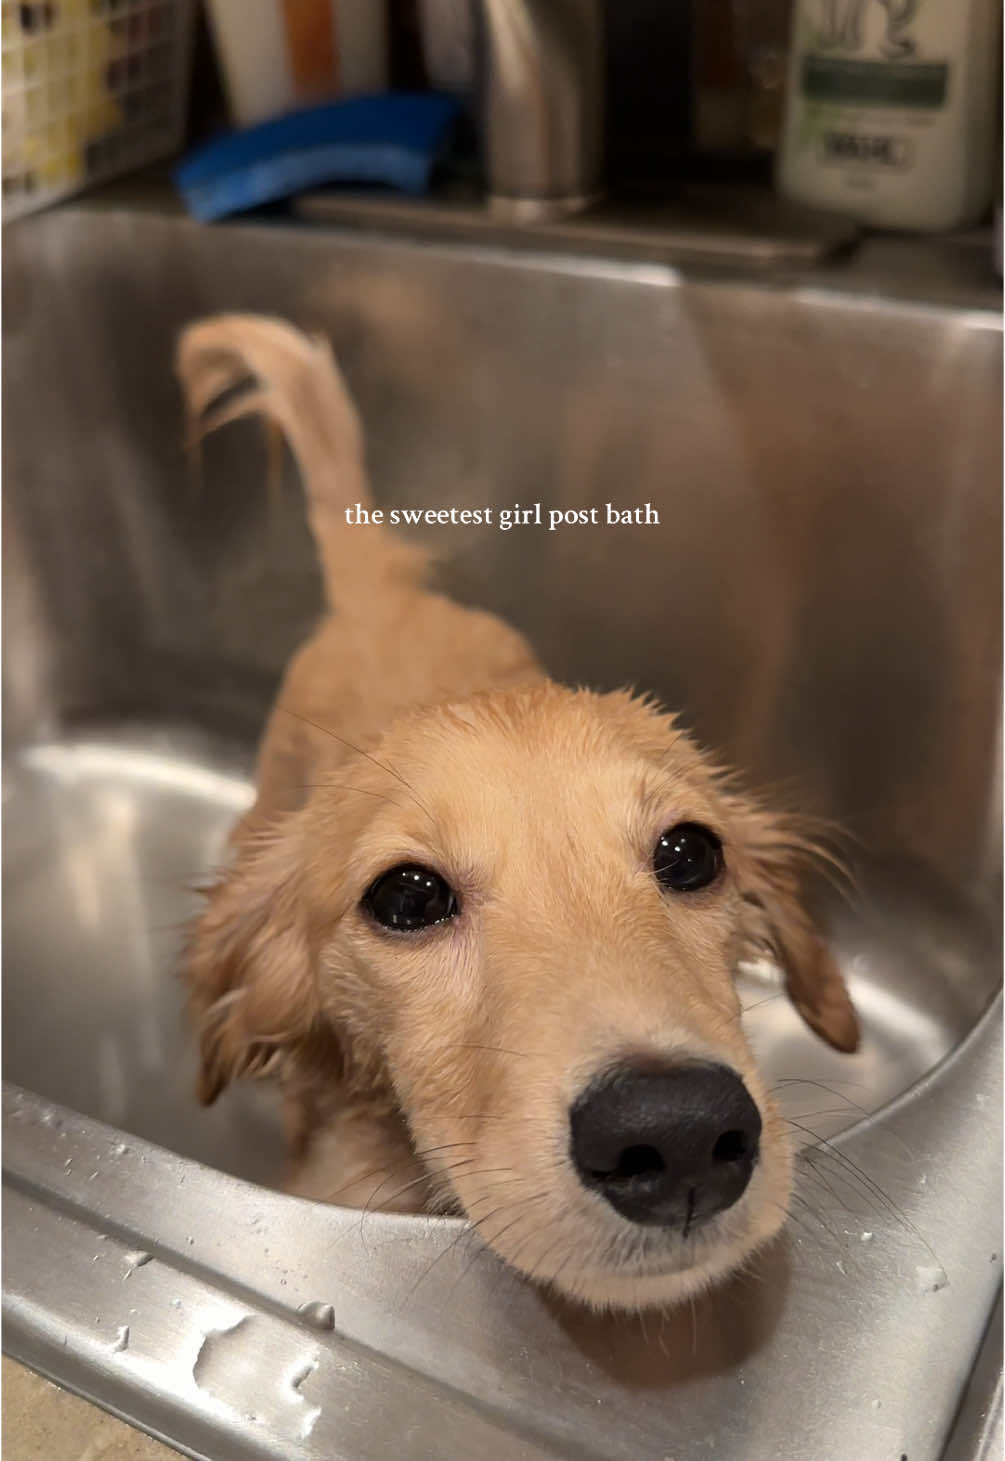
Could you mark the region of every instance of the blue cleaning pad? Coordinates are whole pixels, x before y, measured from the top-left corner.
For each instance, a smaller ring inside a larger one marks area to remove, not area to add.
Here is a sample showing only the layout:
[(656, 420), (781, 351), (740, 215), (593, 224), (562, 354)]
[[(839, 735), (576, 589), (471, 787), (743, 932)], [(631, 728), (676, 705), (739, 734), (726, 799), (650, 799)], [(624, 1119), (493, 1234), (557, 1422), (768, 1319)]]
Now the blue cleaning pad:
[(427, 190), (433, 167), (445, 145), (459, 108), (455, 98), (437, 93), (390, 93), (327, 104), (294, 112), (208, 143), (183, 160), (173, 177), (191, 214), (206, 222), (289, 196), (309, 187), (338, 182), (381, 184), (416, 195)]

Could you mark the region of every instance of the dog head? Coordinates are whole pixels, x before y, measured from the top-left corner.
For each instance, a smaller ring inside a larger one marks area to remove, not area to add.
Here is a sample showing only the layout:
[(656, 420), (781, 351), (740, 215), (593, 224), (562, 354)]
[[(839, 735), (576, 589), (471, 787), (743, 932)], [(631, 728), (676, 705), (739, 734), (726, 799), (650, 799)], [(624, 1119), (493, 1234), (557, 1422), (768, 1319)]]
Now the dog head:
[(194, 936), (188, 972), (202, 1029), (206, 1097), (234, 1076), (279, 1067), (352, 1098), (382, 1092), (402, 1114), (441, 1210), (461, 1210), (502, 1258), (531, 1277), (597, 1307), (637, 1308), (682, 1299), (738, 1265), (783, 1224), (791, 1185), (789, 1141), (743, 1036), (735, 978), (738, 961), (754, 948), (772, 947), (797, 1008), (816, 1032), (842, 1050), (856, 1046), (857, 1022), (843, 983), (800, 903), (801, 842), (784, 824), (738, 794), (671, 719), (637, 698), (565, 690), (545, 681), (408, 716), (365, 755), (351, 756), (260, 841), (247, 843), (212, 895)]

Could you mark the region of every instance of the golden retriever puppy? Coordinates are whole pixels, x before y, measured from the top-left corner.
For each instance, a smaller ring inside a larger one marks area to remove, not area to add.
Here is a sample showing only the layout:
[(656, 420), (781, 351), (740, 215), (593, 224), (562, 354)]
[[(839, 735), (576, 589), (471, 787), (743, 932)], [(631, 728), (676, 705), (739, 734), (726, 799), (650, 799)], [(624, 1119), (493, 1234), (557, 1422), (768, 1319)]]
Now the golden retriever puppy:
[(193, 928), (185, 975), (201, 1043), (204, 1102), (237, 1077), (275, 1075), (282, 1092), (292, 1165), (287, 1190), (325, 1201), (387, 1209), (464, 1213), (501, 1258), (541, 1283), (597, 1308), (638, 1308), (680, 1301), (740, 1264), (784, 1222), (790, 1186), (790, 1143), (744, 1039), (734, 975), (744, 953), (770, 948), (803, 1019), (840, 1050), (856, 1047), (857, 1021), (842, 979), (801, 905), (800, 868), (809, 849), (790, 824), (748, 800), (669, 717), (644, 697), (564, 688), (547, 679), (523, 638), (494, 616), (458, 605), (427, 587), (428, 554), (382, 525), (346, 526), (347, 505), (369, 503), (359, 424), (327, 345), (272, 319), (227, 315), (192, 325), (181, 338), (177, 364), (193, 418), (204, 430), (253, 412), (282, 429), (299, 464), (323, 570), (329, 612), (290, 663), (261, 748), (255, 805), (234, 831), (231, 857)]

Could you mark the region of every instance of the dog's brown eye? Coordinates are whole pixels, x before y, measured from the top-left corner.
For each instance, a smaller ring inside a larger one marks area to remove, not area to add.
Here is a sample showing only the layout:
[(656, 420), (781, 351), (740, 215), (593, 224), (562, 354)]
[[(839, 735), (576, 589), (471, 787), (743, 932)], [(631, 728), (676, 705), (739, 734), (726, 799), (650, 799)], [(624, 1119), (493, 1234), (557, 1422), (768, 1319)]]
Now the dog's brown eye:
[(664, 832), (658, 840), (653, 857), (653, 866), (658, 880), (666, 890), (681, 893), (695, 891), (708, 885), (716, 879), (723, 866), (722, 846), (719, 838), (709, 829), (695, 823), (682, 823)]
[(407, 864), (392, 869), (379, 876), (364, 895), (362, 905), (379, 924), (386, 928), (398, 931), (415, 931), (450, 919), (458, 913), (457, 900), (452, 890), (442, 877), (423, 866)]

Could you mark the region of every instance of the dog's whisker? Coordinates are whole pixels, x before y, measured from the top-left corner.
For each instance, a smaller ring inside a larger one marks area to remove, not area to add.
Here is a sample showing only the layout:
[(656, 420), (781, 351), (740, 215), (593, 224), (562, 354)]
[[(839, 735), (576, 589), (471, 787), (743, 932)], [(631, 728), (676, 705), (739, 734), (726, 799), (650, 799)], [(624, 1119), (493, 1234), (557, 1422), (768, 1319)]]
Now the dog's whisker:
[[(801, 1085), (812, 1086), (839, 1100), (856, 1111), (864, 1118), (868, 1118), (875, 1114), (875, 1110), (864, 1106), (853, 1100), (843, 1092), (835, 1089), (836, 1085), (847, 1085), (868, 1091), (868, 1086), (861, 1082), (839, 1081), (824, 1082), (815, 1079), (800, 1077), (789, 1077), (777, 1081), (771, 1088), (772, 1095), (784, 1088)], [(895, 1133), (890, 1133), (892, 1139), (896, 1141), (910, 1160), (914, 1160), (914, 1150)]]
[(430, 1179), (428, 1173), (423, 1173), (401, 1186), (384, 1198), (380, 1207), (375, 1206), (376, 1195), (387, 1182), (382, 1182), (366, 1201), (362, 1211), (363, 1217), (379, 1215), (383, 1211), (387, 1211), (393, 1203), (407, 1192), (417, 1187), (427, 1185)]
[[(503, 1207), (497, 1207), (492, 1213), (481, 1219), (479, 1224), (472, 1223), (472, 1232), (476, 1234), (482, 1246), (477, 1247), (471, 1258), (458, 1276), (455, 1287), (461, 1284), (478, 1261), (488, 1251), (493, 1251), (499, 1239), (525, 1216), (525, 1208), (534, 1206), (538, 1201), (543, 1199), (544, 1194), (535, 1193), (525, 1197), (510, 1201)], [(512, 1212), (516, 1208), (520, 1209), (513, 1221), (490, 1238), (480, 1231), (480, 1224), (489, 1221), (503, 1211)], [(519, 1266), (519, 1250), (515, 1250), (509, 1262), (514, 1269)], [(504, 1268), (500, 1272), (505, 1273), (512, 1270)], [(496, 1283), (500, 1280), (497, 1274)]]
[(423, 1270), (407, 1293), (403, 1302), (403, 1306), (409, 1303), (419, 1288), (430, 1276), (439, 1263), (461, 1243), (465, 1241), (471, 1241), (475, 1236), (474, 1230), (470, 1224), (465, 1224), (460, 1228), (459, 1232), (447, 1242), (436, 1256)]
[(514, 1248), (505, 1265), (500, 1265), (490, 1291), (494, 1294), (500, 1283), (512, 1274), (513, 1270), (521, 1271), (523, 1267), (523, 1255), (528, 1243), (535, 1235), (535, 1209), (538, 1202), (546, 1200), (546, 1193), (534, 1193), (510, 1206), (520, 1206), (521, 1210), (512, 1221), (490, 1237), (480, 1233), (482, 1240), (491, 1249), (496, 1249), (500, 1240), (528, 1218), (531, 1231), (527, 1235), (527, 1240), (518, 1239)]
[[(464, 1239), (470, 1240), (478, 1237), (478, 1224), (468, 1221), (460, 1231), (440, 1252), (422, 1272), (406, 1297), (406, 1302), (410, 1301), (421, 1284), (429, 1277), (433, 1270)], [(513, 1204), (504, 1204), (498, 1206), (481, 1221), (490, 1221), (492, 1217)], [(479, 1247), (474, 1256), (476, 1258), (485, 1251), (484, 1247)], [(469, 1264), (464, 1271), (465, 1274), (472, 1265)], [(484, 1239), (479, 1240), (484, 1244)]]
[[(511, 1221), (495, 1232), (490, 1237), (482, 1230), (490, 1218), (482, 1218), (473, 1223), (486, 1243), (493, 1248), (498, 1242), (518, 1221), (522, 1220), (524, 1213), (520, 1212)], [(512, 1211), (513, 1207), (521, 1203), (530, 1204), (545, 1200), (547, 1194), (539, 1193), (520, 1200), (516, 1203), (508, 1203), (503, 1209), (498, 1209), (490, 1216), (497, 1216), (499, 1211)]]
[(830, 1238), (836, 1243), (840, 1241), (837, 1233), (826, 1220), (824, 1216), (805, 1194), (794, 1190), (790, 1195), (790, 1202), (798, 1202), (808, 1217), (796, 1213), (790, 1209), (788, 1216), (812, 1237), (812, 1231), (809, 1226), (809, 1217), (813, 1218)]
[[(828, 1083), (813, 1078), (792, 1076), (780, 1078), (771, 1087), (772, 1092), (783, 1087), (795, 1085), (809, 1085), (814, 1086), (839, 1099), (845, 1100), (849, 1105), (855, 1105), (853, 1100), (834, 1088), (842, 1085), (860, 1089), (868, 1092), (869, 1088), (865, 1082), (858, 1081), (831, 1079)], [(859, 1105), (858, 1109), (865, 1115), (873, 1114), (868, 1108)]]
[[(475, 1158), (458, 1158), (443, 1165), (439, 1172), (423, 1172), (382, 1199), (380, 1206), (375, 1206), (376, 1196), (391, 1178), (386, 1178), (369, 1197), (363, 1209), (364, 1216), (375, 1215), (388, 1210), (390, 1205), (406, 1192), (425, 1183), (435, 1182), (438, 1175), (448, 1176), (470, 1165)], [(479, 1176), (477, 1171), (473, 1173), (465, 1172), (465, 1176)], [(500, 1171), (509, 1169), (486, 1169)], [(400, 1163), (399, 1167), (407, 1163)]]
[(821, 1178), (818, 1162), (827, 1156), (835, 1165), (838, 1171), (831, 1170), (830, 1175), (843, 1180), (860, 1193), (864, 1193), (880, 1204), (881, 1208), (920, 1243), (937, 1264), (941, 1261), (935, 1251), (899, 1205), (871, 1178), (855, 1163), (826, 1139), (819, 1136), (790, 1118), (786, 1118), (791, 1125), (807, 1133), (814, 1140), (799, 1153), (804, 1160), (804, 1166)]
[(782, 1215), (783, 1219), (787, 1222), (792, 1221), (804, 1232), (815, 1241), (815, 1237), (808, 1225), (807, 1219), (799, 1212), (794, 1211), (791, 1204), (797, 1201), (801, 1203), (804, 1208), (809, 1208), (817, 1216), (807, 1199), (793, 1190), (789, 1195), (789, 1205), (786, 1206), (774, 1200), (770, 1200), (769, 1205)]
[(847, 1117), (847, 1107), (829, 1107), (827, 1108), (820, 1108), (814, 1111), (795, 1113), (795, 1119), (805, 1122), (814, 1119), (819, 1119), (826, 1116), (838, 1116)]
[(359, 1183), (386, 1172), (388, 1179), (405, 1166), (412, 1166), (416, 1159), (422, 1160), (427, 1156), (445, 1150), (461, 1147), (469, 1147), (474, 1145), (474, 1141), (463, 1141), (446, 1144), (442, 1146), (428, 1149), (424, 1152), (412, 1152), (388, 1168), (384, 1162), (360, 1174), (355, 1174), (339, 1187), (332, 1191), (324, 1200), (332, 1202), (343, 1192)]
[[(555, 1288), (558, 1284), (562, 1275), (576, 1256), (564, 1235), (559, 1233), (555, 1239), (546, 1247), (527, 1271), (527, 1277), (532, 1280), (546, 1280)], [(563, 1247), (567, 1250), (557, 1268), (549, 1275), (547, 1271), (555, 1253)], [(523, 1260), (523, 1254), (536, 1235), (531, 1231), (521, 1250), (514, 1253), (514, 1262)]]

